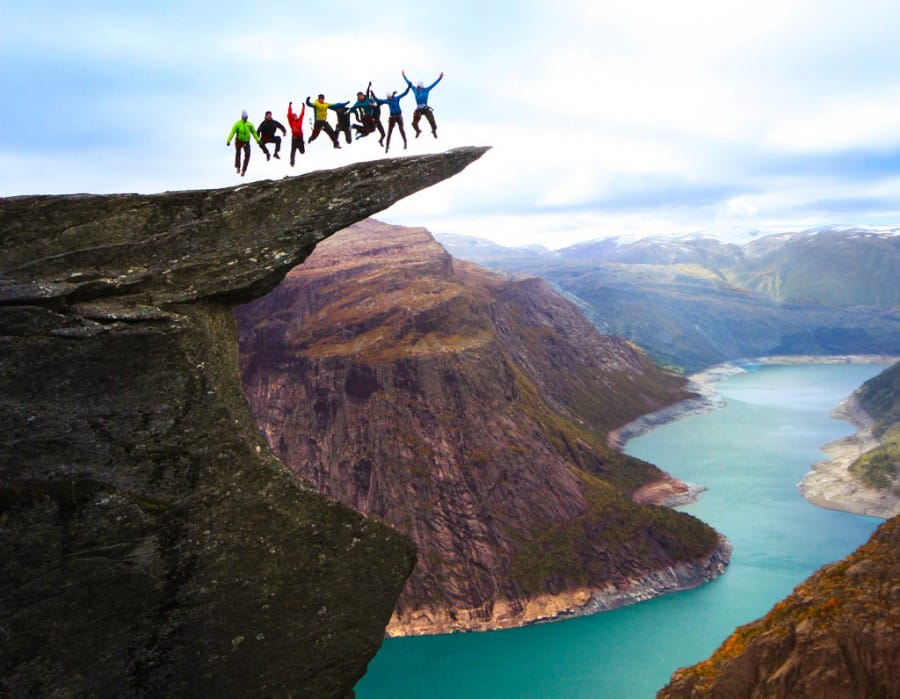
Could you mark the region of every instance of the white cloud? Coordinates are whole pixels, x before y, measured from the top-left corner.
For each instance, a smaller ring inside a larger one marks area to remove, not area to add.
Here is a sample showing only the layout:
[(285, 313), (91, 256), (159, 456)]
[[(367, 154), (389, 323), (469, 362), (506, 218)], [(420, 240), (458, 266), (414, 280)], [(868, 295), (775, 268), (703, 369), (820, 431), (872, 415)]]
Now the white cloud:
[(882, 146), (897, 147), (900, 143), (900, 95), (890, 96), (886, 95), (878, 98), (862, 97), (858, 102), (838, 104), (816, 113), (790, 118), (776, 125), (767, 135), (765, 143), (768, 147), (790, 151), (839, 151), (857, 148), (870, 148)]
[[(239, 14), (240, 3), (171, 2), (114, 6), (89, 0), (70, 7), (36, 1), (6, 8), (0, 32), (0, 54), (6, 64), (28, 66), (27, 79), (12, 71), (0, 76), (11, 137), (0, 143), (0, 196), (47, 191), (149, 191), (226, 186), (235, 182), (225, 135), (243, 107), (257, 117), (270, 108), (283, 121), (286, 104), (323, 91), (329, 99), (348, 100), (371, 78), (379, 92), (402, 87), (401, 68), (414, 80), (447, 75), (432, 96), (441, 139), (411, 138), (411, 100), (404, 101), (411, 155), (465, 145), (492, 145), (493, 149), (461, 175), (395, 205), (381, 215), (387, 220), (485, 235), (486, 229), (535, 242), (542, 234), (555, 243), (614, 232), (777, 226), (815, 214), (824, 220), (857, 215), (881, 223), (896, 212), (900, 123), (900, 42), (896, 41), (900, 4), (879, 0), (761, 0), (752, 4), (737, 0), (567, 0), (521, 3), (515, 10), (463, 0), (451, 7), (411, 1), (369, 6), (341, 0), (322, 7), (273, 0), (265, 13)], [(255, 150), (247, 178), (273, 178), (385, 156), (371, 137), (338, 151), (316, 141), (292, 171), (285, 162), (266, 162)], [(839, 161), (837, 154), (859, 151), (857, 160)], [(405, 154), (395, 134), (391, 156)]]

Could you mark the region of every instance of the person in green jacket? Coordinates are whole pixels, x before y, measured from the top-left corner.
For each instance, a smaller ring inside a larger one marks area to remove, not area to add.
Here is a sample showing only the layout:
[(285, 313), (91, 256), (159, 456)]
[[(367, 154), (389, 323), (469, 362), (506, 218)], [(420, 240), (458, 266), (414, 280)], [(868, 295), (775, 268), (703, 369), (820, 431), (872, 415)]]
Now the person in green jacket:
[[(260, 138), (254, 126), (248, 119), (248, 114), (246, 110), (243, 110), (240, 119), (233, 125), (226, 142), (226, 146), (229, 146), (233, 137), (235, 140), (235, 164), (236, 172), (242, 176), (245, 175), (250, 156), (250, 139), (253, 138), (262, 149)], [(243, 168), (241, 165), (241, 154), (242, 150), (244, 155), (243, 160)]]

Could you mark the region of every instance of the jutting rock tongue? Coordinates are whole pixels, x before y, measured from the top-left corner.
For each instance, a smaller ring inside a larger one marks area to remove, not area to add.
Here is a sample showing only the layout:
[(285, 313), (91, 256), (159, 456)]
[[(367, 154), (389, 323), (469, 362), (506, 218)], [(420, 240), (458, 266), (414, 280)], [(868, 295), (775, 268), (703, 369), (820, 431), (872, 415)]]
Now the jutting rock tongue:
[(487, 149), (465, 148), (438, 154), (357, 164), (333, 171), (227, 189), (148, 194), (29, 196), (0, 200), (0, 558), (4, 564), (0, 607), (0, 694), (15, 696), (348, 696), (379, 646), (393, 606), (416, 557), (409, 540), (308, 488), (270, 453), (248, 411), (240, 383), (232, 305), (266, 294), (325, 237), (463, 169)]

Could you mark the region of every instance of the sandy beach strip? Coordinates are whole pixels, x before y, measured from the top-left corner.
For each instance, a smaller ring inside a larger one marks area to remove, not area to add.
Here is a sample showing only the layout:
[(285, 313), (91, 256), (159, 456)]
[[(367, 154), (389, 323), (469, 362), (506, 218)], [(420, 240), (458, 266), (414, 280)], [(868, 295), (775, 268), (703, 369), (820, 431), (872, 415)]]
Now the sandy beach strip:
[(811, 503), (821, 507), (876, 517), (887, 518), (900, 514), (900, 498), (889, 490), (873, 488), (863, 483), (850, 473), (849, 468), (858, 457), (880, 445), (870, 430), (874, 420), (859, 405), (854, 394), (840, 403), (831, 414), (835, 418), (848, 420), (856, 426), (858, 430), (854, 434), (827, 444), (821, 449), (829, 458), (813, 465), (811, 471), (797, 484), (801, 494)]

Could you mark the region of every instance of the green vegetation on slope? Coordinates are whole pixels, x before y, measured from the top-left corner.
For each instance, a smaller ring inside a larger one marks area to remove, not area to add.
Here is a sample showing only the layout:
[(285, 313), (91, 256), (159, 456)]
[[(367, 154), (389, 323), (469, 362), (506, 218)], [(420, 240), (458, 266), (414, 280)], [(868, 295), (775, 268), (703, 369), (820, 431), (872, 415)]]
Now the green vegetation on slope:
[(512, 564), (511, 575), (526, 593), (535, 594), (568, 588), (574, 585), (588, 586), (601, 581), (628, 581), (649, 572), (648, 562), (683, 562), (694, 561), (712, 552), (718, 543), (715, 531), (693, 516), (664, 507), (636, 504), (616, 489), (595, 476), (582, 471), (577, 473), (583, 484), (588, 511), (571, 522), (546, 527), (529, 540), (518, 537), (518, 549)]
[(857, 392), (859, 403), (874, 420), (873, 433), (878, 437), (900, 422), (900, 362), (898, 362), (863, 384)]
[(518, 547), (509, 573), (525, 593), (531, 594), (639, 577), (660, 565), (696, 560), (712, 552), (718, 544), (716, 532), (706, 524), (690, 515), (669, 508), (635, 504), (627, 495), (639, 487), (660, 478), (661, 472), (652, 464), (610, 450), (590, 432), (547, 408), (533, 384), (520, 373), (517, 377), (525, 411), (545, 426), (549, 440), (561, 454), (567, 454), (576, 466), (571, 467), (583, 485), (587, 511), (573, 520), (541, 528), (532, 537), (514, 536)]
[(865, 383), (857, 392), (859, 403), (874, 420), (873, 434), (881, 440), (880, 446), (863, 454), (850, 467), (850, 472), (867, 485), (881, 489), (891, 488), (895, 494), (900, 495), (900, 361)]
[(900, 485), (896, 485), (900, 479), (900, 425), (896, 425), (882, 436), (882, 444), (878, 447), (867, 452), (855, 460), (849, 469), (853, 475), (869, 486), (880, 489), (891, 489), (896, 495), (900, 496)]

